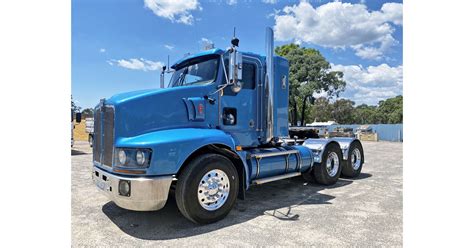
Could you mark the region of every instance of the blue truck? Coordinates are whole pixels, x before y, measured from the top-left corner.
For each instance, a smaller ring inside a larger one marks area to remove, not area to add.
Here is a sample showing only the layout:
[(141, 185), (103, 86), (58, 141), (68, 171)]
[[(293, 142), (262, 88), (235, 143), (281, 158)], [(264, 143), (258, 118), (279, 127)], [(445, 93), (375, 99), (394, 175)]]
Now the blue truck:
[(201, 224), (211, 223), (222, 219), (232, 210), (237, 198), (245, 200), (245, 193), (251, 186), (302, 175), (308, 181), (328, 185), (336, 183), (341, 174), (347, 177), (355, 177), (360, 174), (364, 161), (363, 148), (359, 140), (352, 138), (290, 138), (288, 118), (289, 76), (289, 63), (284, 57), (274, 56), (273, 29), (266, 28), (266, 56), (238, 51), (239, 40), (235, 36), (227, 50), (213, 49), (185, 57), (171, 66), (173, 71), (168, 88), (146, 90), (117, 94), (106, 100), (102, 99), (94, 110), (94, 131), (92, 180), (101, 192), (121, 208), (137, 211), (152, 211), (162, 209), (172, 192), (180, 212), (191, 221)]

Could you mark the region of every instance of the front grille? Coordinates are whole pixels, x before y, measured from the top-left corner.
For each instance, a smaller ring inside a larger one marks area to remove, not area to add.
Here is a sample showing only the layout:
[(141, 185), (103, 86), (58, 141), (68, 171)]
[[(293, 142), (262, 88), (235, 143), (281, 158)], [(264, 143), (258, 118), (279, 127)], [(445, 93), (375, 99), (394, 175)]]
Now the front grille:
[(103, 147), (103, 164), (110, 166), (112, 166), (113, 151), (114, 145), (114, 109), (111, 107), (105, 107), (105, 111), (103, 113)]
[(114, 139), (114, 108), (110, 106), (105, 106), (96, 108), (94, 116), (94, 141), (93, 156), (93, 160), (107, 166), (112, 166), (113, 157)]
[(93, 154), (93, 160), (100, 163), (101, 161), (100, 157), (101, 153), (102, 132), (101, 123), (102, 123), (101, 118), (101, 113), (100, 108), (96, 108), (94, 114), (94, 135)]

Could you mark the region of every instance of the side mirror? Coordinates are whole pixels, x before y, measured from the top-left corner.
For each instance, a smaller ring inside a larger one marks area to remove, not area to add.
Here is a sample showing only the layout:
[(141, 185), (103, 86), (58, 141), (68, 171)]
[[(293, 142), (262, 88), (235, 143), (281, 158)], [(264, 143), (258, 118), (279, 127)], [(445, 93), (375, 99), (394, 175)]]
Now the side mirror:
[(232, 49), (232, 52), (230, 53), (229, 74), (229, 79), (231, 84), (232, 84), (231, 88), (234, 93), (238, 93), (241, 90), (242, 86), (241, 79), (242, 81), (242, 73), (243, 65), (242, 54), (237, 51), (236, 49)]
[(82, 118), (82, 114), (80, 113), (76, 113), (76, 123), (80, 123)]

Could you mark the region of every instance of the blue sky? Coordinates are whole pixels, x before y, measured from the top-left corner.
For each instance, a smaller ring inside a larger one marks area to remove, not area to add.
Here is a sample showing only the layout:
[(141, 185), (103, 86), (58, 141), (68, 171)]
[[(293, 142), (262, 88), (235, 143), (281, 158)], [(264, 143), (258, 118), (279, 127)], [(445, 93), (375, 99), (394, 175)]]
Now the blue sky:
[(267, 25), (275, 29), (276, 46), (293, 42), (320, 50), (333, 67), (344, 72), (347, 88), (341, 97), (351, 99), (357, 103), (377, 104), (379, 100), (402, 94), (402, 49), (403, 45), (401, 1), (294, 1), (272, 0), (173, 0), (169, 1), (151, 0), (72, 0), (72, 92), (74, 100), (83, 108), (94, 107), (101, 98), (107, 98), (120, 92), (159, 87), (159, 69), (169, 54), (171, 62), (181, 59), (185, 53), (199, 52), (205, 43), (211, 41), (219, 48), (225, 48), (229, 46), (234, 26), (237, 28), (237, 36), (240, 40), (240, 50), (264, 54), (264, 30)]

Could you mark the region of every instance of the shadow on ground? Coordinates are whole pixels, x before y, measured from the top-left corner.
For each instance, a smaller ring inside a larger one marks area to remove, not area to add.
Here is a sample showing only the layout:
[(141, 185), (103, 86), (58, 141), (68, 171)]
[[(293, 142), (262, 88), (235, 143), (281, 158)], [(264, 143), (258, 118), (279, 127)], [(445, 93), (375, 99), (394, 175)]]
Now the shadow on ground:
[[(181, 215), (176, 205), (173, 195), (171, 194), (164, 208), (158, 211), (148, 212), (138, 212), (126, 210), (116, 206), (113, 202), (109, 202), (102, 207), (102, 210), (111, 221), (115, 224), (124, 232), (136, 238), (148, 240), (164, 240), (188, 237), (210, 232), (222, 228), (245, 222), (262, 215), (269, 215), (275, 217), (275, 221), (298, 221), (301, 213), (297, 208), (302, 205), (331, 204), (329, 201), (336, 197), (318, 192), (326, 188), (332, 188), (343, 187), (352, 183), (352, 180), (340, 179), (335, 185), (329, 186), (324, 186), (307, 183), (300, 177), (289, 179), (252, 187), (251, 190), (247, 191), (245, 200), (237, 200), (236, 204), (228, 216), (219, 222), (207, 225), (198, 225), (191, 222)], [(372, 175), (364, 173), (359, 179), (369, 178)]]
[(345, 179), (354, 181), (359, 180), (360, 180), (372, 177), (372, 174), (367, 173), (363, 173), (361, 172), (358, 177), (354, 178), (343, 178)]
[(90, 154), (79, 150), (71, 149), (71, 155), (73, 156), (77, 155), (81, 155)]

